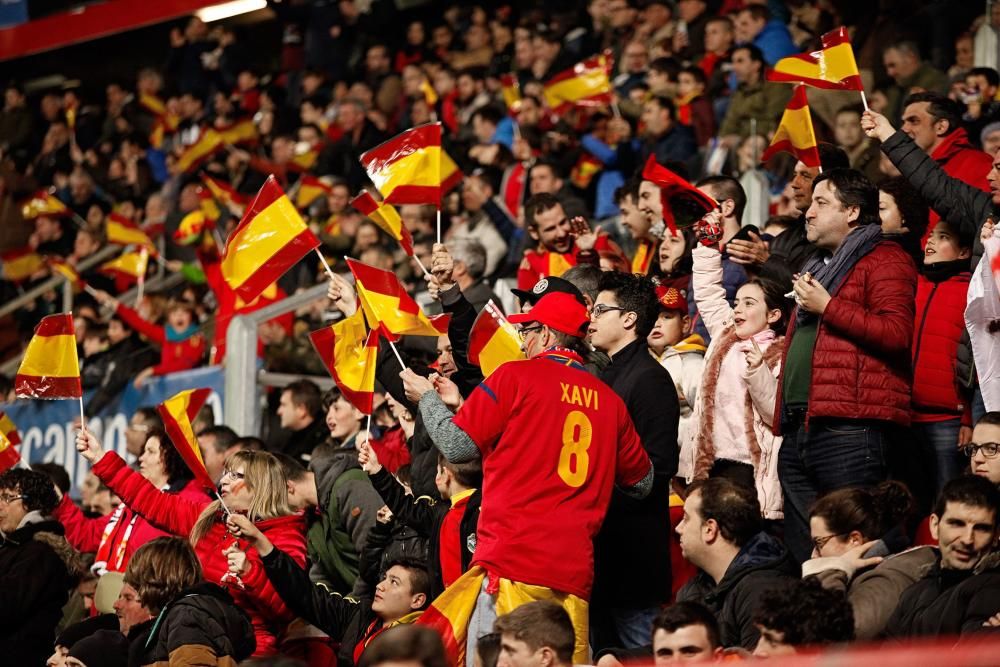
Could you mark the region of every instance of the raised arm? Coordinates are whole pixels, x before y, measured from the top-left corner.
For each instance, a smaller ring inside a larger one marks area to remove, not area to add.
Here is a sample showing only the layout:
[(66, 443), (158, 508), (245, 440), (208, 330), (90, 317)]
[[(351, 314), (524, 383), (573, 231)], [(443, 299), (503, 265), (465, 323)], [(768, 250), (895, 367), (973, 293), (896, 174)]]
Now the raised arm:
[(723, 281), (722, 255), (717, 246), (706, 246), (699, 244), (692, 250), (693, 260), (692, 286), (698, 311), (711, 337), (716, 338), (725, 326), (733, 321), (733, 311), (727, 299)]

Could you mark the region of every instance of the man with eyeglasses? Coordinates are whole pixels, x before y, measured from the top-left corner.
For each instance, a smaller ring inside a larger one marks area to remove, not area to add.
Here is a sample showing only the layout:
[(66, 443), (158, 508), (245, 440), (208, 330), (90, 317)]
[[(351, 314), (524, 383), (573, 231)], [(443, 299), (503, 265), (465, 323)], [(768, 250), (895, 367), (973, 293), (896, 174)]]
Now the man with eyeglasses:
[[(605, 384), (584, 370), (581, 355), (589, 319), (585, 305), (569, 294), (556, 292), (543, 296), (528, 313), (512, 314), (510, 321), (519, 327), (527, 360), (504, 364), (482, 381), (454, 416), (435, 391), (432, 382), (407, 369), (401, 374), (408, 399), (418, 403), (426, 429), (439, 450), (452, 463), (463, 463), (481, 455), (484, 469), (483, 500), (472, 568), (453, 585), (481, 589), (468, 627), (471, 657), (477, 639), (490, 632), (497, 615), (498, 593), (505, 585), (515, 588), (514, 599), (552, 599), (567, 608), (576, 628), (587, 628), (587, 605), (593, 581), (593, 539), (605, 516), (614, 484), (637, 499), (647, 496), (653, 485), (653, 469), (622, 400)], [(587, 632), (578, 634), (574, 663), (587, 660)]]
[(12, 665), (42, 665), (50, 654), (56, 626), (62, 616), (62, 607), (67, 602), (69, 589), (74, 583), (70, 577), (66, 560), (76, 556), (75, 552), (65, 540), (62, 525), (49, 516), (58, 501), (52, 480), (43, 473), (15, 467), (0, 474), (0, 607), (4, 621), (0, 625), (0, 663)]
[(1000, 412), (994, 411), (985, 414), (975, 425), (972, 436), (972, 442), (963, 448), (964, 453), (969, 457), (972, 474), (986, 478), (995, 485), (1000, 486)]
[(670, 374), (648, 353), (647, 338), (659, 314), (659, 305), (653, 283), (643, 276), (606, 271), (601, 276), (588, 330), (591, 346), (609, 355), (611, 364), (598, 375), (622, 398), (655, 470), (654, 490), (644, 500), (635, 500), (617, 491), (613, 493), (607, 516), (595, 541), (595, 579), (591, 620), (591, 643), (595, 652), (612, 647), (636, 648), (648, 644), (653, 621), (671, 595), (669, 496), (670, 482), (678, 467), (677, 431), (679, 416), (679, 403)]

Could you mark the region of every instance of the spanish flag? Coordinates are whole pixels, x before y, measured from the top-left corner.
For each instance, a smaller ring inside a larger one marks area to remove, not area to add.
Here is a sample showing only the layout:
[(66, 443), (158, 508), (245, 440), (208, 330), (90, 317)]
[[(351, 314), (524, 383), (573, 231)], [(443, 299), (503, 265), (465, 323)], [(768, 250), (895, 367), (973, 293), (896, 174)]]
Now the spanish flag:
[(148, 253), (136, 251), (124, 253), (118, 257), (102, 264), (97, 268), (98, 272), (126, 283), (138, 281), (140, 276), (145, 277), (148, 267)]
[(412, 335), (439, 336), (446, 333), (450, 317), (446, 315), (429, 318), (421, 311), (417, 303), (411, 298), (394, 273), (376, 268), (346, 257), (347, 263), (356, 280), (356, 289), (369, 326), (373, 329), (380, 328), (390, 336)]
[(322, 149), (322, 143), (317, 143), (304, 152), (294, 155), (288, 165), (288, 170), (301, 173), (312, 169), (315, 165), (318, 159)]
[(657, 244), (646, 239), (640, 239), (637, 245), (635, 253), (631, 261), (631, 271), (636, 274), (647, 275), (653, 259), (656, 254)]
[(779, 60), (765, 78), (770, 81), (801, 83), (810, 86), (825, 89), (863, 91), (863, 86), (846, 27), (842, 26), (821, 36), (821, 50), (809, 53), (793, 55)]
[(0, 433), (0, 474), (8, 470), (17, 466), (21, 459), (19, 451), (11, 441), (7, 438), (5, 434)]
[(71, 211), (58, 198), (41, 189), (22, 205), (22, 216), (26, 219), (33, 219), (42, 215), (55, 216), (67, 216), (71, 215)]
[(769, 146), (761, 156), (761, 162), (765, 162), (778, 153), (784, 151), (792, 154), (808, 167), (820, 167), (820, 159), (807, 98), (805, 85), (797, 85), (794, 90), (792, 97), (783, 114), (779, 125)]
[(573, 67), (557, 74), (544, 85), (543, 94), (547, 104), (557, 113), (564, 113), (576, 106), (600, 106), (610, 103), (612, 99), (612, 88), (609, 76), (613, 65), (613, 60), (610, 53), (606, 52), (579, 63)]
[(221, 134), (213, 129), (209, 128), (202, 131), (196, 142), (187, 147), (177, 159), (175, 166), (179, 172), (188, 172), (193, 170), (205, 160), (223, 147), (225, 142)]
[(405, 252), (412, 257), (414, 253), (412, 236), (403, 223), (396, 209), (391, 204), (377, 202), (369, 192), (363, 191), (351, 201), (351, 206), (373, 221), (383, 230), (399, 242)]
[(195, 479), (209, 489), (216, 489), (216, 483), (209, 475), (200, 450), (192, 424), (211, 392), (209, 388), (183, 390), (157, 406), (156, 408), (163, 422), (164, 428), (172, 443), (194, 475)]
[(62, 275), (76, 290), (83, 289), (84, 283), (76, 269), (63, 259), (59, 258), (49, 258), (48, 262), (50, 268), (54, 274)]
[(223, 127), (218, 128), (217, 131), (221, 137), (223, 143), (231, 145), (255, 143), (259, 135), (256, 127), (252, 119), (246, 118)]
[(441, 193), (442, 197), (462, 182), (464, 175), (450, 156), (442, 148), (441, 155)]
[(192, 245), (200, 240), (204, 231), (212, 226), (203, 211), (199, 210), (187, 214), (180, 222), (173, 235), (174, 241), (181, 245)]
[(221, 211), (209, 188), (202, 186), (196, 186), (196, 193), (199, 200), (199, 209), (203, 214), (206, 220), (217, 221), (221, 216)]
[(441, 133), (441, 123), (429, 123), (406, 131), (361, 155), (360, 160), (368, 175), (388, 204), (434, 204), (439, 206), (443, 191)]
[(235, 204), (241, 206), (245, 206), (248, 201), (248, 197), (238, 192), (228, 183), (203, 173), (201, 178), (204, 185), (215, 199), (224, 204)]
[(707, 212), (719, 206), (715, 200), (673, 172), (656, 162), (655, 155), (650, 155), (642, 173), (642, 178), (650, 181), (657, 185), (660, 189), (664, 220), (671, 233), (676, 236), (677, 229), (670, 201), (673, 198), (683, 198), (695, 201)]
[(163, 116), (167, 111), (165, 103), (162, 99), (155, 95), (144, 93), (139, 95), (137, 100), (139, 105), (151, 114), (155, 116)]
[(486, 378), (501, 365), (509, 361), (521, 360), (526, 358), (521, 346), (521, 340), (514, 327), (491, 299), (476, 318), (469, 335), (468, 354), (469, 361), (478, 365)]
[(0, 434), (7, 438), (9, 442), (15, 446), (19, 446), (21, 443), (21, 437), (14, 423), (6, 413), (0, 411)]
[(295, 204), (297, 208), (302, 209), (307, 207), (318, 198), (331, 193), (333, 189), (330, 185), (311, 175), (305, 174), (298, 180), (298, 187), (295, 198)]
[(273, 175), (271, 174), (248, 208), (241, 222), (229, 237), (221, 259), (221, 271), (228, 285), (246, 302), (251, 302), (266, 288), (306, 255), (320, 245), (319, 239), (311, 232)]
[(117, 213), (111, 213), (108, 217), (106, 223), (106, 234), (108, 243), (125, 246), (134, 245), (145, 247), (155, 254), (156, 247), (148, 235), (134, 222)]
[(420, 84), (420, 90), (424, 97), (426, 104), (432, 107), (436, 105), (439, 99), (438, 95), (428, 78), (425, 77)]
[(15, 390), (18, 398), (36, 398), (49, 399), (82, 398), (82, 390), (77, 352), (77, 346), (72, 314), (66, 313), (47, 316), (42, 319), (27, 347), (15, 380)]
[(372, 413), (373, 398), (375, 381), (375, 367), (378, 350), (378, 329), (367, 331), (362, 310), (358, 310), (355, 314), (330, 326), (310, 333), (310, 339), (320, 358), (346, 399), (361, 412), (368, 415)]
[(0, 279), (16, 283), (23, 282), (42, 269), (46, 265), (43, 256), (26, 247), (19, 249), (0, 253)]
[(515, 581), (489, 574), (481, 565), (474, 565), (434, 600), (414, 624), (436, 629), (444, 644), (450, 665), (464, 665), (466, 644), (469, 624), (479, 596), (486, 582), (488, 591), (496, 596), (496, 615), (502, 616), (529, 602), (544, 600), (553, 602), (564, 608), (568, 614), (574, 629), (575, 640), (573, 664), (586, 664), (589, 659), (589, 607), (588, 602), (574, 595), (557, 592), (549, 588)]
[(511, 73), (500, 76), (501, 90), (501, 94), (510, 115), (516, 114), (519, 110), (520, 104), (522, 99), (518, 79), (516, 75)]

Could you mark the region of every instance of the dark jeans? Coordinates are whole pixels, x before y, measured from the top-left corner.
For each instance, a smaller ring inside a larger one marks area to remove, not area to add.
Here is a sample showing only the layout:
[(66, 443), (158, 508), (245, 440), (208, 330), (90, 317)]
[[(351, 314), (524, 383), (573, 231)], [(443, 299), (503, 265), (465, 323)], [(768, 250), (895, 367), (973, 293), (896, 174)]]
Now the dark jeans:
[(809, 509), (817, 498), (831, 491), (846, 487), (871, 487), (887, 478), (887, 471), (883, 430), (885, 426), (881, 423), (855, 420), (827, 419), (811, 419), (807, 433), (804, 424), (791, 425), (785, 434), (779, 453), (779, 476), (784, 497), (785, 542), (793, 556), (801, 563), (811, 557), (812, 547), (809, 525)]

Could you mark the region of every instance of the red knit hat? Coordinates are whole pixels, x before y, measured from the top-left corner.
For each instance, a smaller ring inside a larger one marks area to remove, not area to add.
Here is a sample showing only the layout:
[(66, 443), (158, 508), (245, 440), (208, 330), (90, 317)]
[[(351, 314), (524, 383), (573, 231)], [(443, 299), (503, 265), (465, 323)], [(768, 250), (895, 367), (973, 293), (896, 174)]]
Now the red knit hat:
[(563, 292), (550, 292), (544, 296), (526, 313), (520, 313), (509, 316), (508, 320), (514, 324), (534, 322), (547, 326), (551, 329), (573, 336), (583, 338), (586, 333), (590, 319), (586, 308), (570, 294)]

